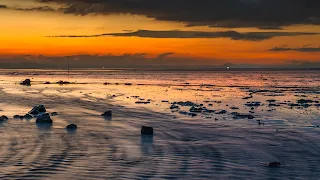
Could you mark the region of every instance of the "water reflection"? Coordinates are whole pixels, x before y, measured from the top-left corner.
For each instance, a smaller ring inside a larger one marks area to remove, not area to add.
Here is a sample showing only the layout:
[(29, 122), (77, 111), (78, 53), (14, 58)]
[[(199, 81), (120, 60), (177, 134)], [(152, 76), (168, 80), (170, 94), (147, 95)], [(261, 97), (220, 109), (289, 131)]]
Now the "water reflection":
[(52, 124), (50, 123), (36, 123), (36, 127), (37, 126), (39, 130), (46, 131), (48, 131), (52, 129)]
[(141, 135), (141, 151), (143, 155), (151, 155), (153, 151), (153, 135)]

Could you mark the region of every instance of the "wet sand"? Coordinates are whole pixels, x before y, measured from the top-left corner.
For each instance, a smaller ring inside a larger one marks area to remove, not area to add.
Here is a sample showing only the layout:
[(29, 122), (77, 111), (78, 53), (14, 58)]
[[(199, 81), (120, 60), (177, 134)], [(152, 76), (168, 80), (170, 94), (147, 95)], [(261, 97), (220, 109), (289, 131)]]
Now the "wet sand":
[[(320, 160), (319, 125), (319, 87), (316, 82), (319, 74), (300, 73), (300, 81), (294, 81), (291, 77), (291, 86), (287, 87), (290, 82), (280, 83), (289, 80), (282, 77), (265, 86), (247, 81), (246, 77), (239, 75), (238, 79), (246, 79), (241, 85), (233, 83), (214, 83), (204, 84), (210, 80), (204, 79), (200, 82), (189, 80), (170, 81), (166, 79), (151, 81), (155, 74), (144, 74), (151, 77), (146, 85), (146, 79), (133, 78), (131, 72), (120, 73), (121, 79), (97, 77), (98, 72), (90, 72), (94, 77), (87, 74), (74, 75), (69, 79), (59, 73), (51, 72), (41, 75), (29, 72), (11, 75), (6, 72), (1, 75), (0, 108), (2, 114), (10, 118), (7, 122), (0, 124), (1, 139), (0, 144), (0, 179), (50, 179), (54, 178), (67, 179), (104, 179), (108, 178), (125, 179), (211, 179), (215, 178), (226, 179), (281, 179), (285, 178), (296, 179), (318, 179), (320, 175), (318, 165)], [(27, 120), (12, 119), (15, 114), (24, 115), (36, 104), (44, 104), (49, 112), (58, 112), (59, 116), (54, 116), (52, 127), (36, 126), (35, 119)], [(154, 127), (156, 133), (151, 137), (140, 136), (140, 128), (145, 125)], [(64, 128), (71, 123), (77, 124), (79, 131), (70, 135)], [(27, 76), (32, 78), (32, 87), (22, 86), (17, 83)], [(61, 79), (76, 83), (67, 85), (49, 84), (42, 84), (46, 81), (55, 82)], [(113, 110), (113, 119), (105, 119), (99, 115), (107, 110)], [(281, 162), (281, 167), (265, 167), (266, 162)], [(198, 109), (195, 116), (189, 115), (192, 105)], [(253, 115), (253, 119), (236, 115), (235, 112), (244, 115)], [(184, 80), (191, 75), (180, 75)], [(311, 84), (306, 84), (303, 80), (309, 80)], [(170, 109), (173, 104), (177, 108)], [(136, 102), (151, 102), (146, 104)], [(264, 74), (264, 78), (271, 79)], [(111, 84), (104, 85), (105, 81)], [(209, 73), (208, 78), (213, 76)]]

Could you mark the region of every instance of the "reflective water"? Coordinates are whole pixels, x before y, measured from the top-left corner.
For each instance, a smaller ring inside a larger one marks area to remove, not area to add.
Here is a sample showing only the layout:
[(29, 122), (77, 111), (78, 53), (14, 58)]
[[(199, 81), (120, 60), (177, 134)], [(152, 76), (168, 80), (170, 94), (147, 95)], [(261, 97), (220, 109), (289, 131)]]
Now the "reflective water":
[[(319, 109), (320, 91), (320, 71), (208, 71), (204, 72), (196, 71), (115, 71), (79, 70), (71, 71), (69, 78), (66, 71), (48, 70), (0, 70), (0, 106), (1, 114), (10, 117), (8, 121), (0, 124), (0, 178), (5, 179), (108, 179), (265, 179), (319, 179), (320, 145), (319, 137), (320, 113)], [(25, 115), (35, 104), (44, 104), (49, 112), (59, 112), (58, 116), (51, 117), (54, 122), (52, 126), (37, 126), (34, 120), (13, 120), (13, 115)], [(155, 133), (153, 137), (140, 136), (140, 129), (142, 125), (154, 127)], [(70, 123), (77, 124), (78, 132), (70, 134), (64, 129)], [(104, 119), (99, 115), (108, 109), (113, 111), (113, 119)], [(26, 78), (32, 79), (32, 87), (20, 86), (19, 82)], [(280, 167), (267, 167), (263, 164), (275, 161), (282, 162)], [(73, 84), (63, 85), (55, 84), (59, 80), (69, 81)], [(192, 106), (188, 102), (201, 110), (190, 115)], [(235, 114), (252, 115), (252, 120)], [(47, 80), (53, 84), (44, 84)], [(219, 113), (224, 109), (226, 113)], [(169, 109), (173, 105), (177, 107)]]

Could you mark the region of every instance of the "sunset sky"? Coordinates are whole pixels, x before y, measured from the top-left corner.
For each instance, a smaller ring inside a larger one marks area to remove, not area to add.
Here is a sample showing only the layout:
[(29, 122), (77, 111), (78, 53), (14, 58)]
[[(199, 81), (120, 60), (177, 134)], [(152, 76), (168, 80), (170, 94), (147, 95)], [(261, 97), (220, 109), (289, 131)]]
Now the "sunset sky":
[(0, 16), (1, 20), (0, 33), (0, 68), (13, 67), (23, 68), (52, 67), (63, 67), (68, 59), (72, 60), (73, 67), (86, 67), (90, 68), (101, 67), (119, 68), (124, 67), (173, 67), (218, 66), (251, 67), (320, 67), (320, 1), (310, 0), (76, 0), (0, 0)]

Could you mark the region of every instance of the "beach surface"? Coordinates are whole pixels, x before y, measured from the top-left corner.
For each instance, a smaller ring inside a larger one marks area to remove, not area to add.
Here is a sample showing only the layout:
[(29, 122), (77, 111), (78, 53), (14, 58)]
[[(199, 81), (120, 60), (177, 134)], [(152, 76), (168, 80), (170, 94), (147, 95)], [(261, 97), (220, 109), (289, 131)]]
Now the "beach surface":
[[(320, 179), (320, 169), (318, 165), (320, 161), (320, 71), (153, 71), (131, 70), (72, 70), (69, 75), (65, 70), (0, 70), (0, 114), (9, 117), (8, 121), (0, 122), (0, 179), (7, 179), (217, 179)], [(58, 116), (52, 116), (53, 126), (40, 126), (35, 123), (35, 118), (28, 120), (13, 119), (13, 115), (25, 115), (37, 104), (43, 104), (49, 112), (58, 112)], [(154, 128), (154, 136), (141, 136), (140, 131), (142, 126), (150, 126)], [(76, 133), (68, 133), (65, 128), (69, 124), (75, 124), (79, 127)], [(27, 78), (31, 78), (31, 86), (23, 86), (18, 83)], [(101, 114), (110, 109), (113, 114), (112, 118), (103, 118)], [(281, 166), (275, 167), (265, 166), (270, 162), (280, 162)], [(70, 84), (56, 84), (61, 80), (70, 82)]]

